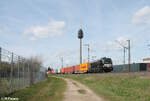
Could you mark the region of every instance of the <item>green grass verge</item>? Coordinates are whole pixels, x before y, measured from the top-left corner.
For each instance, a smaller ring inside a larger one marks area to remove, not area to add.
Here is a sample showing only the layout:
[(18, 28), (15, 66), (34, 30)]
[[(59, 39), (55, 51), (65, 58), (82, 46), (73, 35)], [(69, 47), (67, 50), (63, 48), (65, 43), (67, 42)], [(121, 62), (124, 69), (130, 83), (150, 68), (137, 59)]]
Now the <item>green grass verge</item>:
[(99, 95), (104, 98), (109, 100), (110, 101), (150, 101), (150, 78), (145, 78), (138, 76), (119, 76), (113, 75), (115, 76), (98, 75), (83, 75), (77, 76), (74, 75), (70, 76), (66, 76), (64, 77), (68, 77), (78, 81), (86, 85)]
[(19, 91), (14, 93), (14, 94), (9, 97), (12, 97), (19, 98), (19, 101), (61, 101), (63, 98), (63, 93), (65, 90), (66, 86), (66, 82), (63, 80), (59, 78), (52, 77), (48, 77), (46, 80), (41, 82), (29, 87), (23, 89)]

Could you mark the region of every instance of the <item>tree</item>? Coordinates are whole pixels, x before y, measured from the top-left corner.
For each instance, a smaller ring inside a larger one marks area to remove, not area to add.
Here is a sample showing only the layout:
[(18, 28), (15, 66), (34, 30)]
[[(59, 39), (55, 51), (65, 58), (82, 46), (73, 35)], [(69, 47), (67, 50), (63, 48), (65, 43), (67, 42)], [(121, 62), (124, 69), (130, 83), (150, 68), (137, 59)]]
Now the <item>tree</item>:
[(48, 67), (48, 71), (52, 71), (52, 68)]

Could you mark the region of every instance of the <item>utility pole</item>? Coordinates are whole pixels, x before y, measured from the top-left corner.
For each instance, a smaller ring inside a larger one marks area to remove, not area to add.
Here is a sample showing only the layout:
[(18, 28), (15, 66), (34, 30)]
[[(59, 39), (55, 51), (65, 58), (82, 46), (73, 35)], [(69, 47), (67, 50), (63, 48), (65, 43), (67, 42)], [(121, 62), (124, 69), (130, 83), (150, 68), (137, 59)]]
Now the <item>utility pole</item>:
[(123, 63), (125, 67), (125, 50), (129, 48), (125, 46), (120, 43), (119, 41), (115, 40), (119, 45), (123, 47)]
[(124, 46), (124, 59), (123, 62), (125, 66), (125, 50), (126, 48)]
[(131, 61), (130, 50), (130, 40), (126, 40), (128, 41), (128, 67), (130, 73), (130, 65)]
[(88, 64), (90, 61), (90, 47), (88, 43)]
[(62, 69), (63, 67), (63, 56), (61, 59), (62, 65)]
[(116, 42), (120, 44), (124, 49), (124, 66), (125, 64), (125, 49), (128, 49), (128, 70), (130, 73), (131, 64), (130, 66), (131, 62), (131, 58), (130, 47), (130, 40), (126, 40), (128, 41), (128, 47), (126, 47), (121, 44), (116, 40)]
[(92, 56), (92, 60), (95, 61), (96, 57), (97, 56)]
[(90, 45), (88, 44), (83, 45), (88, 47), (88, 64), (90, 61)]

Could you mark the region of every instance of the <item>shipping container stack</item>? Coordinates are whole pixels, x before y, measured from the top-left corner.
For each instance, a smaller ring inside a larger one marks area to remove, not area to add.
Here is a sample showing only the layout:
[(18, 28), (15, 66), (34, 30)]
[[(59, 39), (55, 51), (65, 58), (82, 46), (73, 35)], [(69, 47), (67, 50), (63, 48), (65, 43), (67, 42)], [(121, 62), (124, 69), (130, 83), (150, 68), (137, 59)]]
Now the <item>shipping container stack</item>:
[[(150, 70), (150, 64), (144, 63), (134, 63), (130, 65), (130, 72), (138, 72), (143, 71)], [(124, 64), (126, 65), (114, 65), (113, 68), (113, 72), (128, 72), (129, 71), (128, 64)]]

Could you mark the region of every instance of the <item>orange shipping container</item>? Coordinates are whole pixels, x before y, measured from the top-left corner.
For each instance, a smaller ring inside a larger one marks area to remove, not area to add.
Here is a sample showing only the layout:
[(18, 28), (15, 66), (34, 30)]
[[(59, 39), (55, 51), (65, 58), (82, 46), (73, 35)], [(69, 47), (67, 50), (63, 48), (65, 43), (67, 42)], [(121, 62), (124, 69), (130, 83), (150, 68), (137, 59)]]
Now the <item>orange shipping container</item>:
[(64, 73), (64, 68), (61, 68), (60, 71), (62, 73)]
[(84, 64), (80, 64), (80, 71), (84, 71), (84, 72), (88, 71), (88, 63), (82, 63)]
[(75, 72), (79, 72), (80, 70), (80, 65), (76, 65), (75, 68)]

